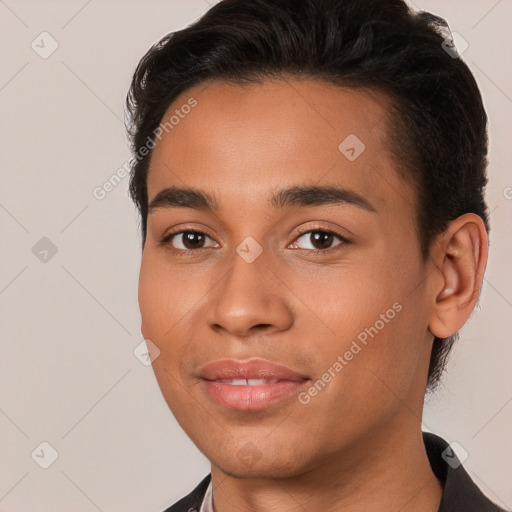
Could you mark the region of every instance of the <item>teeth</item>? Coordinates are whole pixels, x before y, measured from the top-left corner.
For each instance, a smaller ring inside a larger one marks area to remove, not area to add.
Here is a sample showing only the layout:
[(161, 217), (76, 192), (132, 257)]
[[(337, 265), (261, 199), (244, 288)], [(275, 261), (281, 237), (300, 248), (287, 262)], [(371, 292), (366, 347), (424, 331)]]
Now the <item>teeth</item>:
[(239, 386), (246, 385), (247, 385), (247, 380), (245, 379), (223, 379), (219, 381), (223, 383)]
[(245, 385), (254, 386), (265, 385), (270, 384), (274, 384), (278, 382), (278, 379), (219, 379), (218, 382), (238, 386), (247, 386)]
[(278, 382), (278, 380), (276, 379), (269, 380), (263, 379), (248, 379), (247, 381), (248, 385), (256, 386), (259, 385), (273, 384)]

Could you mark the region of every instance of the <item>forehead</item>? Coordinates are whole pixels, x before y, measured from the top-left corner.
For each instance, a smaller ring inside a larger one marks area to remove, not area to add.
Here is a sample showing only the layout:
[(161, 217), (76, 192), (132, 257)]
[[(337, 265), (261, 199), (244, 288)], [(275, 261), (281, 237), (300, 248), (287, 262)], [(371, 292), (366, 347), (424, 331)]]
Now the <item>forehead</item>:
[(341, 185), (373, 197), (378, 203), (390, 195), (411, 195), (398, 175), (387, 140), (389, 101), (383, 94), (371, 91), (350, 89), (315, 80), (282, 79), (240, 86), (216, 81), (205, 83), (187, 90), (176, 99), (163, 117), (161, 127), (172, 118), (173, 123), (168, 123), (153, 151), (148, 178), (148, 195), (149, 201), (164, 187), (172, 185), (206, 188), (225, 198), (250, 193), (252, 197), (268, 198), (267, 189), (302, 184)]

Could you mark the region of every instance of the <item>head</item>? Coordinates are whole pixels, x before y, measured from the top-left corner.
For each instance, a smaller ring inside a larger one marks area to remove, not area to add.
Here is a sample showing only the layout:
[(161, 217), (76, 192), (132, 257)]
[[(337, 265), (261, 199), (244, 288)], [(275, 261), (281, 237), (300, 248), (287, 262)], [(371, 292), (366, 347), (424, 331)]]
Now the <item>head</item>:
[[(139, 294), (144, 334), (161, 351), (153, 365), (164, 396), (181, 425), (211, 460), (220, 455), (206, 445), (198, 428), (208, 422), (216, 429), (218, 451), (228, 437), (242, 448), (252, 439), (264, 439), (277, 419), (266, 411), (247, 411), (245, 416), (219, 410), (204, 399), (198, 374), (205, 364), (218, 359), (259, 357), (285, 364), (309, 378), (318, 391), (303, 390), (302, 403), (290, 405), (287, 424), (309, 408), (312, 416), (337, 411), (324, 425), (312, 424), (272, 438), (286, 461), (287, 448), (304, 442), (304, 431), (329, 436), (349, 410), (357, 418), (335, 435), (337, 446), (349, 446), (375, 428), (395, 421), (404, 402), (415, 403), (439, 382), (449, 351), (476, 302), (486, 261), (488, 221), (484, 195), (487, 147), (486, 116), (475, 80), (462, 60), (445, 51), (443, 21), (427, 13), (412, 13), (401, 0), (223, 0), (190, 27), (168, 35), (150, 49), (138, 65), (127, 100), (134, 157), (129, 191), (140, 212), (143, 250)], [(320, 446), (295, 453), (296, 464), (313, 464), (330, 449)], [(269, 466), (279, 475), (279, 461), (272, 460)]]

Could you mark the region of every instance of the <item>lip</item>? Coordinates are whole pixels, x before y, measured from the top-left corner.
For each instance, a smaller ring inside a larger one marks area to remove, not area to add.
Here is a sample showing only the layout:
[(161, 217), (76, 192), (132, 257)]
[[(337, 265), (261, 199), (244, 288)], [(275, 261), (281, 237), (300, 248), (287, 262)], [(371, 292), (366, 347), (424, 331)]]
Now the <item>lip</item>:
[[(225, 408), (246, 411), (253, 411), (265, 409), (279, 402), (281, 406), (283, 401), (292, 397), (300, 392), (309, 378), (296, 372), (285, 366), (260, 359), (254, 359), (248, 361), (222, 360), (207, 364), (199, 372), (198, 376), (202, 381), (202, 389), (209, 398)], [(266, 384), (246, 385), (240, 383), (240, 379), (262, 379), (270, 381)], [(234, 379), (238, 381), (236, 385), (225, 382)]]
[(309, 378), (291, 370), (290, 368), (261, 359), (254, 359), (246, 361), (240, 361), (228, 359), (226, 360), (221, 360), (210, 363), (205, 366), (198, 372), (200, 378), (207, 380), (234, 379), (272, 379), (294, 381), (301, 381)]

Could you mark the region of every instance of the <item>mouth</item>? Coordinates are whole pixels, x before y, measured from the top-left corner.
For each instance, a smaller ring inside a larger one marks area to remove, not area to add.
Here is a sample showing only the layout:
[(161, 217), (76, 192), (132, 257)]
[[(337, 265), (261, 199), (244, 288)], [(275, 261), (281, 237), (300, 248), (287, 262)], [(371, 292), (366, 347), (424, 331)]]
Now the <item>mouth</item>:
[(214, 381), (224, 384), (227, 384), (235, 386), (259, 386), (275, 384), (281, 380), (277, 379), (260, 379), (254, 378), (252, 379), (219, 379)]
[(296, 372), (285, 366), (259, 359), (254, 359), (249, 361), (223, 360), (208, 364), (201, 369), (198, 376), (202, 382), (202, 389), (208, 400), (212, 400), (224, 408), (245, 411), (255, 411), (268, 408), (278, 403), (282, 407), (287, 399), (292, 402), (291, 398), (298, 394), (310, 379)]
[[(263, 381), (268, 382), (285, 380), (296, 381), (307, 379), (307, 377), (297, 372), (286, 366), (275, 363), (262, 359), (253, 359), (245, 361), (239, 360), (228, 359), (215, 361), (204, 366), (198, 371), (198, 377), (206, 380), (215, 381), (213, 380), (235, 383), (234, 385), (258, 385), (257, 381)], [(241, 381), (251, 381), (249, 384)]]

